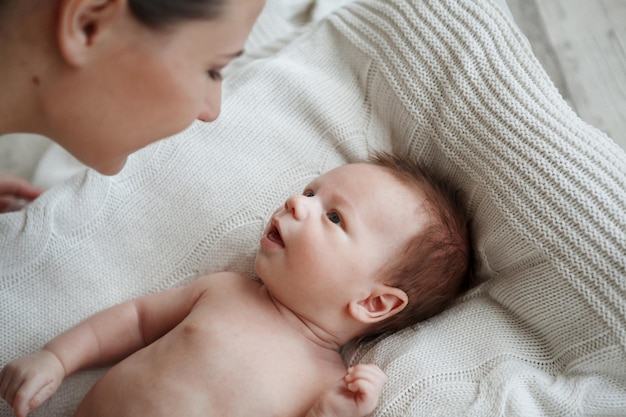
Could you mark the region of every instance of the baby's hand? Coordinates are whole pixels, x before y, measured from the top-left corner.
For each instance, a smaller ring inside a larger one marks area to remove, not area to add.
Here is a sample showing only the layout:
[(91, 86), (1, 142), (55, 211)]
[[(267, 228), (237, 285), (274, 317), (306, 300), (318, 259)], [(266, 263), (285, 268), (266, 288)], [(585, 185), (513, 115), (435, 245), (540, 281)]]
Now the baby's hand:
[(65, 376), (65, 371), (62, 364), (56, 355), (46, 350), (41, 351), (16, 359), (5, 366), (0, 373), (0, 396), (12, 406), (17, 417), (24, 417), (39, 406), (56, 392)]
[(382, 388), (387, 378), (381, 369), (377, 366), (373, 364), (359, 364), (348, 369), (345, 375), (335, 386), (328, 390), (320, 397), (309, 415), (311, 416), (326, 417), (334, 416), (339, 417), (362, 417), (371, 413), (377, 405)]

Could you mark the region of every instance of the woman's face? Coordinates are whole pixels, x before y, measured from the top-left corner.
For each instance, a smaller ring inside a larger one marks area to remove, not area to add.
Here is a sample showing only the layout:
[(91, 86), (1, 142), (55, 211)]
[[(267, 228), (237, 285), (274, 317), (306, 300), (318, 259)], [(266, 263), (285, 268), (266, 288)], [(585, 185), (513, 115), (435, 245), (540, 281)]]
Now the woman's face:
[(50, 86), (49, 101), (46, 106), (50, 124), (53, 128), (50, 136), (82, 162), (106, 175), (117, 174), (125, 164), (128, 155), (151, 143), (179, 132), (187, 127), (196, 119), (208, 122), (215, 120), (220, 113), (221, 99), (221, 83), (220, 70), (241, 52), (252, 26), (263, 6), (265, 0), (229, 0), (224, 14), (219, 19), (186, 21), (164, 31), (156, 31), (140, 24), (128, 14), (116, 24), (114, 30), (104, 36), (112, 37), (101, 48), (92, 62), (66, 73)]

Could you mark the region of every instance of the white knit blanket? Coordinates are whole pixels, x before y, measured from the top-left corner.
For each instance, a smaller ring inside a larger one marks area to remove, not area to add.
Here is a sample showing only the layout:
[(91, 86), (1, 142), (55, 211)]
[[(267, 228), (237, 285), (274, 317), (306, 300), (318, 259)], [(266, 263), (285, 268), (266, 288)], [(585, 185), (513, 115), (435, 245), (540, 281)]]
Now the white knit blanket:
[[(222, 116), (215, 124), (196, 124), (181, 134), (136, 153), (119, 176), (105, 178), (90, 171), (48, 191), (24, 211), (0, 216), (0, 364), (41, 347), (48, 339), (96, 311), (126, 299), (188, 282), (199, 274), (227, 269), (252, 275), (253, 260), (262, 227), (275, 207), (320, 173), (341, 164), (365, 158), (373, 148), (410, 153), (467, 191), (484, 283), (443, 315), (359, 350), (346, 360), (378, 363), (389, 376), (375, 416), (569, 416), (626, 414), (626, 154), (601, 132), (580, 120), (564, 102), (509, 18), (490, 0), (366, 0), (347, 5), (270, 57), (245, 64), (231, 74)], [(102, 370), (91, 370), (69, 377), (56, 395), (34, 416), (68, 416)], [(1, 404), (0, 416), (12, 415), (7, 404)]]

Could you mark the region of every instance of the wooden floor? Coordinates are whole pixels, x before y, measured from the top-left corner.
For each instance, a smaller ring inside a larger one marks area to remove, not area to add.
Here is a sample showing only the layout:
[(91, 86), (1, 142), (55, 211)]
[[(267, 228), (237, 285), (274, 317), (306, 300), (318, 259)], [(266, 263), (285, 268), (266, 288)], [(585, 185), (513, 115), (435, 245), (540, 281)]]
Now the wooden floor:
[(529, 40), (534, 52), (563, 95), (582, 119), (605, 132), (626, 150), (626, 0), (506, 0), (516, 22)]

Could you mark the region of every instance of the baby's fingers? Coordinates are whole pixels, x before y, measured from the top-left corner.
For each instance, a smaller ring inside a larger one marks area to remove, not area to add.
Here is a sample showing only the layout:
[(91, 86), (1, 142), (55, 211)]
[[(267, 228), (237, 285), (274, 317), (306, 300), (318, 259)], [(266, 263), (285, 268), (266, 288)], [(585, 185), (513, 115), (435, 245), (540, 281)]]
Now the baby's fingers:
[(50, 385), (46, 385), (40, 389), (32, 395), (29, 391), (27, 394), (26, 392), (24, 398), (16, 397), (16, 403), (14, 407), (13, 406), (16, 416), (21, 417), (26, 417), (27, 414), (36, 409), (43, 404), (46, 400), (50, 398), (54, 391), (53, 389), (50, 389)]
[(345, 379), (346, 385), (355, 382), (361, 382), (371, 384), (382, 387), (387, 378), (383, 371), (377, 366), (373, 364), (358, 364), (353, 367), (349, 368), (346, 374)]
[(4, 382), (9, 385), (3, 386), (2, 396), (13, 409), (16, 416), (21, 417), (26, 416), (29, 410), (25, 409), (28, 402), (27, 394), (23, 390), (26, 381), (17, 381), (9, 380), (8, 376), (5, 375)]
[(26, 417), (27, 414), (37, 408), (54, 393), (55, 389), (51, 381), (46, 381), (39, 378), (33, 378), (20, 381), (18, 383), (11, 385), (6, 400), (13, 408), (14, 412), (17, 417)]
[(22, 384), (24, 382), (19, 380), (17, 372), (13, 371), (11, 363), (0, 371), (0, 395), (9, 405), (13, 405), (16, 393)]
[(355, 394), (355, 400), (357, 407), (362, 414), (368, 414), (373, 411), (377, 404), (385, 381), (387, 376), (375, 365), (371, 364), (360, 364), (348, 369), (344, 379), (347, 389)]

